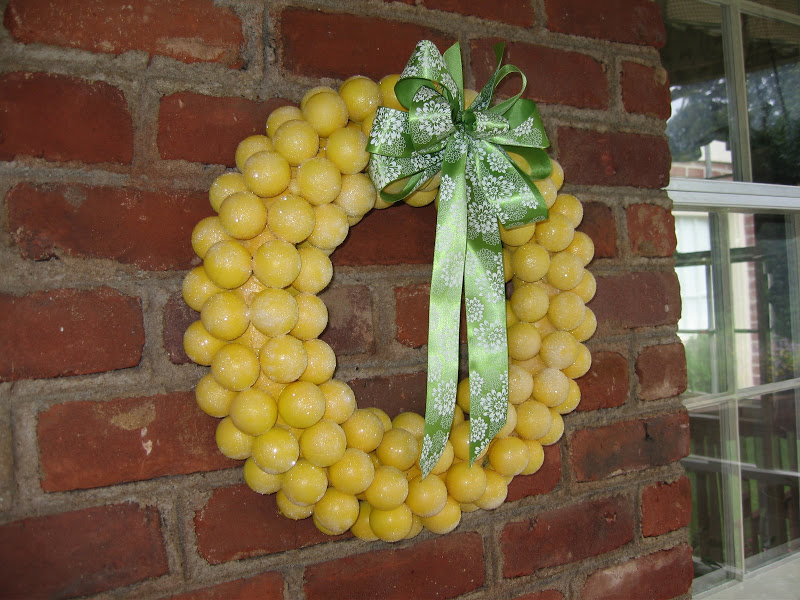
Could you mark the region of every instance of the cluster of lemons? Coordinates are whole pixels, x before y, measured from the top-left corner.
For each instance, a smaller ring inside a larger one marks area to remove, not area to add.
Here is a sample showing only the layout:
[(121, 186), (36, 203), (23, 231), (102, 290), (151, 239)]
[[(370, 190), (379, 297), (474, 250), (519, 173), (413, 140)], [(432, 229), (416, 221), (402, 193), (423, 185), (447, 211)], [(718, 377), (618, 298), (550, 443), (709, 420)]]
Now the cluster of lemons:
[[(507, 423), (482, 457), (469, 465), (469, 380), (460, 381), (450, 439), (432, 474), (422, 479), (418, 463), (425, 418), (409, 411), (393, 418), (377, 408), (358, 408), (352, 388), (334, 377), (337, 358), (329, 345), (318, 338), (328, 323), (327, 307), (316, 295), (328, 285), (334, 272), (329, 256), (345, 239), (349, 231), (371, 208), (386, 208), (364, 170), (368, 162), (367, 137), (379, 105), (402, 109), (394, 94), (395, 74), (376, 82), (360, 76), (347, 79), (337, 91), (325, 86), (311, 89), (298, 106), (283, 106), (269, 114), (265, 135), (251, 135), (239, 144), (235, 157), (237, 170), (218, 176), (208, 193), (216, 215), (199, 221), (192, 234), (192, 246), (204, 263), (190, 271), (183, 282), (183, 299), (201, 315), (185, 332), (184, 347), (190, 359), (211, 369), (196, 385), (196, 399), (203, 412), (220, 419), (215, 438), (223, 455), (244, 461), (244, 481), (259, 494), (275, 494), (280, 513), (293, 520), (311, 517), (321, 531), (334, 535), (349, 531), (361, 539), (395, 541), (415, 536), (424, 528), (440, 534), (456, 528), (464, 511), (495, 508), (505, 501), (508, 484), (515, 475), (536, 473), (544, 461), (543, 445), (557, 443), (564, 430), (562, 415), (576, 409), (581, 393), (574, 380), (590, 368), (590, 353), (583, 344), (597, 327), (594, 315), (585, 305), (595, 293), (595, 280), (585, 268), (594, 255), (591, 239), (574, 229), (582, 219), (582, 206), (574, 196), (559, 193), (564, 173), (555, 161), (550, 178), (536, 182), (551, 211), (547, 221), (501, 232), (506, 279), (514, 284), (507, 308), (510, 372)], [(428, 204), (437, 196), (438, 176), (405, 200), (416, 207)], [(467, 103), (477, 94), (467, 91)]]

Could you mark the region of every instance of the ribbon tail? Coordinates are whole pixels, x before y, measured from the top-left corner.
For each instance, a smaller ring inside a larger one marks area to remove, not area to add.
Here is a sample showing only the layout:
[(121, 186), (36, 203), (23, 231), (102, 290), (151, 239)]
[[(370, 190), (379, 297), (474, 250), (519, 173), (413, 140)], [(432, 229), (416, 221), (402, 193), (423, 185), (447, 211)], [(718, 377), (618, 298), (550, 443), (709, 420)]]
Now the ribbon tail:
[(466, 231), (466, 182), (464, 172), (465, 156), (455, 163), (444, 162), (442, 168), (442, 178), (453, 182), (452, 192), (448, 191), (446, 199), (441, 188), (437, 219), (437, 230), (431, 281), (428, 350), (428, 373), (425, 426), (419, 466), (423, 477), (429, 474), (438, 461), (446, 445), (452, 425), (459, 369), (459, 332), (461, 297), (463, 284)]

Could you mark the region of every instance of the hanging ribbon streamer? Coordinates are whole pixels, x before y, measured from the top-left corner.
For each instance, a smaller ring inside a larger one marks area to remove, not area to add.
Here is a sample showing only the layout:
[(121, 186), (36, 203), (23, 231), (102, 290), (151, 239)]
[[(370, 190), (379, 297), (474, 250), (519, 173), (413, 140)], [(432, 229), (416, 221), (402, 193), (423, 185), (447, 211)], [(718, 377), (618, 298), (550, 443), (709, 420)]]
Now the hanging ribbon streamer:
[[(441, 170), (429, 317), (427, 402), (420, 465), (424, 477), (438, 461), (446, 445), (453, 419), (459, 367), (459, 332), (462, 286), (466, 303), (470, 404), (470, 464), (477, 458), (506, 422), (508, 392), (508, 366), (504, 271), (498, 219), (506, 229), (547, 219), (547, 207), (532, 180), (545, 179), (551, 172), (550, 160), (542, 148), (550, 145), (534, 102), (520, 98), (526, 86), (526, 76), (514, 65), (500, 66), (503, 44), (495, 46), (496, 70), (469, 108), (465, 109), (460, 45), (456, 43), (442, 55), (431, 41), (419, 41), (395, 88), (398, 100), (409, 112), (382, 107), (376, 112), (367, 149), (372, 153), (368, 172), (385, 202), (403, 200)], [(513, 72), (522, 75), (522, 89), (514, 97), (490, 107), (496, 85)], [(393, 194), (383, 189), (395, 182), (404, 187)], [(524, 170), (508, 155), (510, 151), (522, 159)]]

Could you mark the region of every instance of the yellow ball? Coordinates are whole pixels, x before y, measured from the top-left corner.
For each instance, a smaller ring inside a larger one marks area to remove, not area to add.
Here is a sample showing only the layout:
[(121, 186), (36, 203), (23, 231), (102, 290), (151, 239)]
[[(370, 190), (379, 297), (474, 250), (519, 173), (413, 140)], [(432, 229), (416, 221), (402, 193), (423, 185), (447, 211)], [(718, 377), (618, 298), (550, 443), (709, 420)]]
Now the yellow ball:
[(517, 365), (511, 364), (509, 367), (509, 402), (515, 405), (519, 404), (529, 399), (533, 389), (533, 378), (530, 372)]
[(252, 436), (258, 436), (265, 433), (274, 426), (278, 415), (277, 405), (273, 397), (267, 393), (256, 388), (251, 388), (238, 393), (230, 405), (230, 417), (238, 429)]
[(453, 426), (450, 433), (449, 440), (452, 445), (455, 458), (464, 461), (469, 460), (469, 421), (463, 421), (458, 424)]
[(547, 277), (548, 282), (557, 289), (566, 291), (575, 288), (581, 281), (585, 271), (581, 262), (577, 257), (572, 254), (565, 252), (560, 252), (552, 256), (550, 266), (548, 270)]
[(238, 170), (242, 171), (248, 158), (257, 152), (264, 151), (273, 151), (272, 141), (266, 135), (251, 135), (240, 142), (237, 147), (235, 154), (235, 163)]
[(586, 374), (591, 366), (591, 354), (587, 347), (584, 344), (578, 343), (578, 352), (573, 364), (563, 370), (563, 372), (568, 378), (575, 379), (581, 377)]
[(342, 425), (346, 435), (348, 443), (348, 447), (356, 448), (368, 453), (376, 449), (381, 442), (384, 432), (383, 425), (379, 417), (367, 409), (356, 409), (350, 417)]
[(275, 132), (272, 138), (275, 151), (285, 158), (290, 166), (297, 166), (316, 155), (319, 148), (319, 136), (312, 126), (304, 120), (296, 119), (283, 122)]
[(529, 242), (517, 248), (511, 256), (511, 262), (514, 274), (522, 280), (528, 282), (536, 282), (546, 275), (550, 264), (550, 256), (546, 248), (534, 242)]
[(341, 179), (341, 191), (334, 201), (336, 205), (341, 207), (349, 217), (355, 217), (359, 218), (371, 210), (374, 205), (376, 196), (376, 191), (370, 179), (366, 174), (360, 173), (343, 175)]
[(425, 419), (419, 414), (412, 412), (404, 412), (397, 415), (392, 421), (392, 427), (396, 429), (403, 429), (409, 432), (417, 439), (421, 439), (424, 433)]
[(301, 260), (301, 269), (292, 286), (300, 292), (304, 292), (312, 294), (316, 294), (324, 289), (329, 284), (333, 274), (333, 266), (327, 255), (317, 248), (309, 247), (305, 247), (298, 250)]
[(309, 97), (302, 106), (302, 113), (304, 117), (321, 137), (327, 138), (336, 130), (347, 126), (349, 116), (346, 104), (337, 93), (316, 93)]
[(347, 215), (343, 209), (334, 204), (326, 204), (314, 208), (315, 218), (315, 226), (308, 238), (308, 242), (317, 247), (324, 250), (332, 250), (343, 243), (349, 231), (349, 224)]
[(555, 160), (551, 159), (551, 165), (552, 169), (550, 177), (554, 182), (559, 189), (562, 187), (564, 179), (564, 174), (563, 167)]
[(555, 407), (556, 411), (563, 415), (571, 412), (575, 410), (580, 402), (581, 394), (580, 388), (574, 380), (570, 379), (569, 382), (569, 388), (567, 397), (562, 403)]
[(334, 535), (342, 534), (354, 525), (359, 515), (359, 500), (353, 495), (344, 493), (334, 488), (328, 488), (320, 500), (315, 504), (313, 515), (316, 522)]
[(195, 391), (195, 398), (200, 409), (207, 414), (214, 417), (221, 418), (228, 415), (232, 401), (236, 397), (237, 393), (219, 385), (209, 372), (198, 381)]
[(340, 195), (342, 188), (342, 176), (340, 172), (332, 162), (326, 158), (316, 157), (303, 162), (299, 167), (297, 177), (299, 188), (299, 193), (311, 204), (315, 206), (324, 205), (334, 201)]
[(209, 333), (199, 319), (191, 324), (184, 333), (183, 342), (184, 350), (189, 358), (194, 362), (201, 365), (209, 366), (217, 352), (225, 345), (225, 341), (216, 338)]
[(238, 239), (250, 239), (258, 235), (264, 230), (267, 220), (267, 210), (262, 201), (257, 195), (247, 191), (233, 193), (222, 202), (219, 211), (220, 222), (225, 231), (232, 237)]
[(295, 504), (302, 506), (312, 505), (321, 499), (328, 487), (328, 480), (324, 469), (313, 465), (301, 457), (296, 464), (283, 474), (281, 489), (289, 500)]
[(329, 467), (338, 461), (344, 456), (346, 448), (346, 437), (340, 426), (332, 421), (326, 419), (322, 419), (304, 431), (299, 440), (301, 452), (304, 458), (316, 466)]
[[(209, 197), (210, 203), (215, 212), (219, 212), (219, 209), (223, 201), (230, 195), (236, 192), (247, 191), (247, 186), (241, 173), (229, 172), (221, 175), (216, 178), (210, 187), (209, 192)], [(246, 142), (248, 138), (239, 145), (241, 146)], [(256, 138), (261, 136), (252, 136)], [(237, 149), (237, 157), (239, 152)]]
[(446, 480), (446, 484), (449, 495), (457, 501), (461, 503), (471, 503), (480, 498), (484, 493), (486, 486), (486, 475), (484, 470), (477, 462), (470, 466), (468, 461), (464, 461), (451, 466), (447, 473)]
[(287, 497), (283, 490), (279, 490), (276, 494), (276, 503), (280, 513), (287, 518), (294, 520), (300, 520), (312, 516), (314, 505), (301, 506), (294, 503)]
[(294, 296), (298, 309), (298, 318), (295, 326), (290, 333), (295, 337), (302, 340), (308, 340), (316, 338), (320, 335), (327, 325), (328, 321), (328, 313), (327, 308), (322, 300), (315, 295), (307, 293), (302, 293)]
[(515, 428), (517, 419), (515, 405), (509, 402), (507, 404), (507, 412), (505, 424), (502, 427), (498, 432), (495, 437), (499, 438), (506, 437), (512, 434)]
[(502, 476), (514, 476), (520, 473), (527, 467), (529, 459), (529, 451), (522, 439), (515, 437), (495, 438), (491, 443), (488, 454), (490, 463), (493, 469)]
[(356, 408), (356, 401), (354, 393), (348, 384), (335, 379), (331, 379), (319, 385), (319, 387), (324, 396), (326, 405), (324, 417), (340, 425), (349, 419)]
[(377, 456), (381, 464), (395, 467), (401, 471), (405, 471), (413, 466), (417, 460), (420, 454), (419, 445), (414, 435), (404, 429), (395, 429), (393, 428), (385, 432), (382, 440), (376, 451)]
[(312, 233), (315, 223), (315, 216), (312, 206), (300, 196), (288, 195), (279, 198), (270, 204), (268, 211), (268, 225), (273, 234), (282, 239), (293, 244), (301, 243)]
[(243, 176), (248, 189), (259, 196), (267, 198), (279, 195), (288, 187), (291, 177), (291, 170), (288, 161), (279, 153), (272, 151), (262, 151), (251, 155), (245, 163), (243, 170)]
[(586, 308), (583, 300), (576, 293), (569, 291), (564, 291), (551, 298), (547, 314), (551, 322), (557, 329), (569, 331), (577, 327), (582, 322), (585, 317)]
[(564, 432), (564, 425), (563, 418), (559, 412), (555, 408), (551, 408), (550, 410), (553, 420), (552, 426), (545, 435), (537, 440), (544, 446), (554, 444), (560, 440)]
[(224, 240), (216, 243), (209, 248), (204, 257), (204, 268), (210, 280), (220, 288), (231, 289), (241, 286), (249, 279), (252, 272), (251, 258), (250, 253), (236, 240)]
[(541, 336), (538, 330), (533, 324), (521, 321), (508, 328), (508, 348), (509, 356), (516, 360), (525, 360), (531, 358), (539, 352), (542, 342)]
[(565, 249), (572, 241), (574, 234), (574, 226), (570, 220), (561, 214), (555, 213), (551, 213), (546, 221), (543, 221), (537, 224), (535, 235), (537, 243), (546, 249), (551, 252), (558, 252)]
[(579, 350), (578, 343), (570, 333), (565, 331), (556, 331), (544, 337), (542, 341), (540, 353), (541, 357), (547, 366), (556, 369), (564, 369), (570, 366), (574, 362)]
[(351, 528), (351, 531), (356, 538), (366, 541), (374, 541), (378, 539), (377, 535), (372, 530), (369, 523), (369, 518), (372, 508), (366, 501), (359, 501), (359, 514), (355, 523)]
[(239, 296), (230, 291), (222, 291), (213, 295), (206, 301), (201, 310), (201, 320), (207, 331), (216, 338), (229, 341), (239, 337), (245, 332), (250, 322), (248, 305)]
[(350, 119), (356, 122), (362, 122), (369, 114), (374, 114), (378, 107), (380, 102), (380, 93), (378, 85), (367, 77), (361, 76), (353, 76), (346, 80), (339, 88), (339, 94), (342, 98), (346, 106), (349, 113)]
[(551, 208), (551, 213), (557, 213), (564, 216), (576, 227), (581, 223), (583, 216), (583, 208), (579, 200), (574, 196), (570, 194), (559, 194)]
[(581, 342), (588, 340), (594, 333), (597, 327), (597, 322), (596, 317), (592, 310), (587, 308), (585, 317), (582, 323), (576, 328), (569, 332), (575, 337), (576, 341)]
[(189, 307), (196, 311), (200, 311), (207, 300), (216, 293), (223, 290), (215, 285), (208, 277), (202, 265), (200, 265), (189, 271), (185, 277), (182, 284), (182, 295), (184, 300)]
[(508, 485), (506, 480), (503, 475), (491, 470), (486, 470), (487, 483), (484, 493), (474, 504), (480, 508), (486, 510), (492, 510), (497, 508), (504, 503), (508, 492)]
[(276, 288), (284, 288), (290, 286), (299, 273), (301, 266), (300, 256), (293, 244), (282, 240), (272, 240), (260, 245), (253, 257), (253, 271), (257, 279), (267, 287)]
[(222, 347), (214, 356), (211, 363), (211, 372), (217, 382), (228, 389), (236, 391), (242, 391), (252, 386), (258, 378), (260, 370), (258, 358), (252, 349), (236, 343), (229, 343)]
[(549, 430), (553, 422), (553, 418), (548, 407), (542, 403), (535, 400), (529, 400), (517, 406), (517, 415), (518, 419), (516, 429), (517, 434), (524, 439), (533, 440), (537, 440), (545, 435)]
[(284, 123), (290, 120), (302, 119), (302, 112), (297, 106), (289, 105), (285, 105), (277, 108), (271, 112), (266, 121), (266, 132), (268, 136), (272, 137), (280, 126)]
[(267, 473), (274, 474), (280, 474), (285, 472), (296, 464), (299, 457), (299, 443), (293, 434), (282, 426), (275, 426), (263, 434), (255, 438), (252, 447), (252, 456), (258, 467)]
[(464, 412), (468, 414), (470, 409), (469, 377), (460, 380), (457, 387), (456, 399), (456, 403)]
[(280, 490), (282, 480), (280, 475), (266, 473), (257, 465), (252, 457), (247, 459), (243, 468), (243, 472), (245, 483), (254, 491), (260, 494), (273, 494)]
[(400, 76), (399, 74), (392, 74), (383, 77), (379, 82), (380, 105), (387, 107), (405, 111), (407, 109), (401, 105), (397, 99), (394, 88)]
[(423, 525), (430, 531), (437, 534), (445, 534), (450, 532), (456, 528), (460, 522), (462, 513), (461, 508), (458, 501), (448, 495), (444, 508), (435, 515), (431, 517), (422, 518)]
[(408, 482), (404, 474), (399, 470), (394, 467), (383, 465), (375, 469), (373, 480), (364, 493), (367, 501), (373, 506), (373, 509), (386, 510), (390, 510), (403, 504), (406, 499), (408, 492)]
[(542, 446), (538, 441), (525, 439), (525, 442), (528, 448), (530, 457), (528, 465), (521, 475), (530, 475), (538, 471), (542, 467), (544, 460), (544, 451)]
[(554, 206), (557, 199), (557, 192), (558, 188), (551, 178), (548, 177), (542, 180), (538, 180), (534, 181), (534, 185), (541, 194), (545, 202), (546, 207), (549, 209)]
[(438, 189), (428, 191), (418, 190), (403, 199), (405, 203), (413, 207), (422, 207), (427, 205), (434, 201), (438, 193)]
[[(437, 462), (431, 470), (430, 475), (440, 475), (445, 473), (453, 463), (455, 456), (453, 443), (449, 440), (448, 440), (442, 453)], [(419, 463), (417, 463), (417, 467), (419, 467)]]
[(306, 351), (301, 341), (290, 335), (283, 335), (268, 340), (259, 353), (259, 358), (262, 369), (269, 378), (279, 383), (289, 383), (297, 380), (306, 369), (308, 360)]
[(513, 247), (521, 246), (531, 240), (537, 228), (537, 223), (532, 223), (509, 229), (506, 229), (500, 224), (500, 236), (503, 243)]
[(303, 381), (308, 381), (318, 385), (326, 382), (331, 379), (336, 367), (336, 357), (332, 348), (324, 341), (317, 339), (303, 341), (304, 348), (306, 349), (308, 360), (307, 368), (299, 378)]
[(444, 507), (446, 503), (448, 495), (447, 488), (444, 482), (433, 474), (423, 478), (419, 475), (410, 480), (406, 503), (413, 513), (421, 517), (430, 517), (439, 513)]
[(299, 311), (295, 298), (284, 289), (268, 288), (260, 292), (253, 298), (250, 309), (250, 314), (253, 325), (266, 336), (277, 337), (288, 334), (297, 322)]
[(371, 484), (374, 478), (375, 468), (368, 454), (355, 448), (347, 448), (341, 458), (328, 468), (328, 475), (331, 485), (342, 492), (355, 495), (363, 493)]
[(400, 505), (391, 509), (380, 509), (373, 507), (369, 517), (370, 527), (378, 538), (387, 542), (395, 542), (403, 539), (410, 533), (413, 523), (413, 516), (411, 511), (408, 506), (404, 504)]
[(251, 454), (254, 441), (254, 438), (238, 429), (233, 423), (230, 417), (225, 417), (219, 423), (217, 427), (215, 436), (217, 445), (223, 455), (229, 458), (237, 460), (243, 460), (248, 458)]
[(590, 263), (594, 256), (594, 244), (590, 237), (586, 234), (576, 230), (573, 240), (565, 250), (565, 251), (574, 255), (578, 258), (585, 267)]
[(191, 235), (191, 242), (194, 252), (201, 258), (205, 258), (206, 254), (211, 247), (218, 242), (232, 239), (230, 235), (224, 229), (218, 216), (211, 216), (203, 219), (196, 224)]
[(287, 385), (281, 393), (278, 400), (278, 409), (280, 415), (289, 426), (299, 428), (308, 428), (315, 424), (323, 417), (325, 410), (325, 398), (317, 385), (306, 381), (297, 381)]
[(569, 390), (569, 378), (559, 370), (548, 367), (543, 369), (533, 377), (534, 385), (532, 395), (532, 399), (536, 400), (549, 407), (553, 407), (557, 406), (566, 400)]
[(327, 158), (344, 174), (354, 174), (363, 171), (369, 161), (370, 154), (366, 151), (367, 137), (359, 130), (347, 127), (343, 127), (334, 131), (330, 135), (326, 148)]
[(510, 299), (511, 308), (518, 319), (529, 323), (533, 323), (539, 320), (547, 314), (551, 301), (544, 287), (537, 284), (522, 284), (514, 289)]
[(578, 285), (571, 290), (579, 296), (587, 304), (594, 296), (596, 292), (596, 280), (592, 273), (586, 270), (584, 270), (582, 279)]
[(375, 407), (368, 407), (365, 409), (378, 416), (383, 426), (384, 432), (391, 430), (393, 426), (390, 418), (386, 412), (379, 408)]

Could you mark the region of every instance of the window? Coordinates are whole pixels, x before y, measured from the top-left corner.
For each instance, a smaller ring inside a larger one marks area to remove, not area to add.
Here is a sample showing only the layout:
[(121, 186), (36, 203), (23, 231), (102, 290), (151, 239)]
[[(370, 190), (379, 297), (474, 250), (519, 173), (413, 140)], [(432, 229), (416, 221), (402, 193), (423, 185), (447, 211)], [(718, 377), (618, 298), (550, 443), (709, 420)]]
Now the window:
[(669, 194), (673, 201), (677, 236), (676, 269), (681, 285), (683, 312), (677, 329), (686, 349), (689, 387), (683, 399), (691, 416), (691, 450), (684, 464), (692, 481), (693, 505), (691, 533), (695, 565), (694, 594), (698, 595), (724, 582), (744, 578), (761, 567), (800, 551), (800, 276), (800, 36), (800, 2), (796, 0), (660, 0), (668, 37), (661, 59), (670, 76), (673, 114), (667, 126), (673, 161)]

